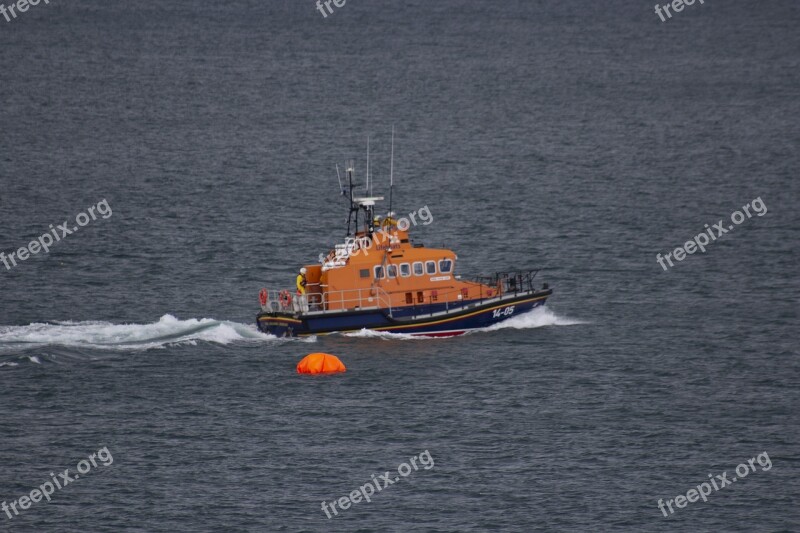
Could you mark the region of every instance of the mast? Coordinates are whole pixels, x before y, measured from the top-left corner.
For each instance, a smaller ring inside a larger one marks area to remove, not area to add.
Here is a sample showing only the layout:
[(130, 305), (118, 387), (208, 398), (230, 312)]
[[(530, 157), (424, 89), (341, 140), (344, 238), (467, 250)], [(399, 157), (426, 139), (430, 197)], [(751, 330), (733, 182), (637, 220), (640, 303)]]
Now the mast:
[(390, 184), (389, 207), (389, 217), (393, 216), (392, 215), (392, 209), (393, 187), (393, 164), (394, 142), (394, 124), (392, 127), (391, 148), (390, 171)]
[[(381, 196), (376, 197), (371, 194), (374, 185), (369, 176), (370, 152), (370, 139), (368, 135), (367, 140), (367, 163), (365, 196), (354, 197), (354, 188), (361, 185), (354, 182), (354, 160), (348, 160), (346, 164), (346, 171), (348, 199), (350, 204), (347, 222), (347, 232), (346, 237), (355, 236), (359, 233), (358, 220), (359, 211), (363, 209), (365, 218), (364, 225), (364, 233), (371, 238), (375, 230), (375, 208), (376, 202), (385, 199)], [(342, 195), (344, 195), (344, 188), (341, 188)], [(337, 177), (338, 175), (338, 164), (337, 166)]]
[[(348, 216), (347, 237), (351, 236), (351, 223), (354, 223), (355, 231), (352, 233), (355, 234), (358, 230), (358, 217), (359, 205), (354, 200), (353, 193), (354, 183), (353, 185), (354, 162), (353, 160), (349, 160), (346, 167), (346, 175), (348, 179), (348, 193), (350, 205), (350, 208)], [(352, 219), (355, 214), (355, 220)]]

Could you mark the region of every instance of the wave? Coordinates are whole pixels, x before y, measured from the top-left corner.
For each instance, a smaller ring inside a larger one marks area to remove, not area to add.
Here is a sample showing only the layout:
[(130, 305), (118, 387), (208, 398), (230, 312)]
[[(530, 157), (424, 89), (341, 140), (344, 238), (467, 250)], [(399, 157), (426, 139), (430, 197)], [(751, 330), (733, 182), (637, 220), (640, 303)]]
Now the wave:
[(0, 326), (0, 354), (4, 351), (34, 348), (56, 345), (71, 347), (123, 350), (140, 350), (163, 348), (170, 345), (183, 344), (195, 344), (199, 341), (225, 345), (233, 343), (260, 342), (277, 342), (277, 337), (260, 332), (255, 326), (206, 318), (181, 320), (169, 314), (164, 314), (158, 322), (147, 324), (116, 324), (98, 321), (75, 322), (71, 321), (63, 321), (51, 323), (35, 323), (25, 326)]

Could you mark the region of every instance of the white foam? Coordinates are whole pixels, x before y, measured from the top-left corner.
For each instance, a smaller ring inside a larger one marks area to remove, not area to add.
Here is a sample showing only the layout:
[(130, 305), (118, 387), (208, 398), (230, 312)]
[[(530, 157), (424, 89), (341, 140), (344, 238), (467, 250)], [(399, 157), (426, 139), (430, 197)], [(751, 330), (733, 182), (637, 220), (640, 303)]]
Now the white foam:
[(546, 306), (542, 306), (520, 315), (515, 316), (503, 321), (484, 328), (483, 331), (493, 331), (503, 329), (528, 329), (549, 326), (567, 326), (585, 324), (586, 322), (571, 319), (557, 315)]
[(266, 342), (275, 341), (276, 337), (261, 332), (253, 325), (204, 318), (181, 320), (166, 313), (158, 322), (147, 324), (114, 324), (107, 322), (90, 321), (84, 322), (62, 322), (51, 324), (36, 323), (25, 326), (0, 326), (0, 346), (8, 345), (16, 349), (55, 345), (122, 350), (135, 350), (161, 348), (169, 345), (195, 343), (201, 341), (226, 345), (236, 342)]
[(424, 337), (401, 333), (394, 333), (363, 329), (362, 330), (353, 332), (343, 333), (344, 336), (356, 338), (377, 338), (385, 340), (424, 340)]
[[(507, 329), (528, 329), (549, 326), (566, 326), (583, 324), (587, 323), (559, 316), (546, 307), (539, 307), (528, 312), (510, 318), (488, 327), (470, 330), (466, 333), (474, 333)], [(344, 336), (358, 338), (379, 338), (385, 340), (429, 340), (433, 338), (439, 339), (444, 337), (427, 337), (423, 334), (413, 334), (394, 333), (363, 329), (356, 332), (343, 333)]]
[[(219, 344), (276, 342), (292, 340), (312, 343), (317, 341), (316, 335), (300, 339), (282, 339), (260, 332), (255, 326), (206, 318), (181, 320), (169, 314), (165, 314), (156, 322), (148, 324), (118, 324), (96, 321), (76, 322), (36, 323), (25, 326), (0, 326), (0, 353), (53, 345), (118, 350), (158, 349), (177, 344), (197, 345), (198, 341)], [(549, 326), (566, 326), (586, 323), (558, 316), (546, 307), (541, 307), (524, 314), (513, 317), (491, 326), (474, 331), (492, 331), (509, 328), (514, 329), (525, 329)], [(363, 329), (356, 332), (345, 333), (344, 336), (356, 338), (376, 338), (386, 340), (423, 340), (431, 337), (398, 333), (393, 333)], [(42, 364), (36, 356), (28, 356), (32, 362)], [(5, 362), (1, 366), (17, 366), (12, 362)]]

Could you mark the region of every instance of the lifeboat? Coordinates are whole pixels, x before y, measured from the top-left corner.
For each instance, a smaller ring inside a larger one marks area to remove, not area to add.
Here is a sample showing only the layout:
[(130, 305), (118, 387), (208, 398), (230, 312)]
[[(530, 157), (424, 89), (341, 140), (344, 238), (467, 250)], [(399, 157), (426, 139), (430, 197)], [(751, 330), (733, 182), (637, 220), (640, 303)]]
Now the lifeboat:
[(296, 289), (262, 289), (259, 294), (261, 310), (257, 315), (257, 326), (263, 332), (282, 337), (318, 335), (366, 330), (436, 337), (461, 335), (471, 330), (484, 328), (544, 305), (552, 290), (545, 284), (537, 288), (533, 282), (538, 270), (502, 272), (473, 279), (463, 279), (457, 273), (458, 256), (450, 249), (427, 247), (410, 239), (408, 219), (397, 219), (390, 207), (386, 217), (376, 216), (376, 205), (385, 198), (378, 196), (357, 196), (353, 184), (353, 163), (346, 168), (346, 186), (340, 185), (343, 195), (349, 197), (350, 207), (346, 239), (321, 255), (317, 263), (303, 265), (304, 274), (298, 276)]

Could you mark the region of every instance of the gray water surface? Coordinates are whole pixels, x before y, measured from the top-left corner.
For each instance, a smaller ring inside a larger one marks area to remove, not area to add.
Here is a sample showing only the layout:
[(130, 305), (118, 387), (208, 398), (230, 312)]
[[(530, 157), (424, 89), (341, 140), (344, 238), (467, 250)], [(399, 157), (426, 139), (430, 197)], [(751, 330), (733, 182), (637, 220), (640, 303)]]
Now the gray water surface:
[[(10, 519), (0, 511), (1, 531), (800, 531), (798, 308), (798, 178), (800, 134), (800, 6), (790, 0), (698, 2), (662, 23), (649, 3), (421, 0), (348, 2), (324, 19), (312, 1), (142, 2), (51, 0), (0, 23), (0, 247), (8, 255), (105, 199), (111, 211), (9, 270), (0, 265), (0, 503), (16, 500), (106, 446), (113, 459)], [(402, 215), (428, 205), (435, 221), (411, 231), (417, 240), (457, 251), (457, 272), (466, 276), (534, 266), (555, 291), (545, 310), (514, 319), (511, 327), (445, 340), (394, 339), (365, 334), (280, 342), (255, 331), (259, 288), (290, 286), (297, 269), (343, 238), (347, 204), (339, 197), (334, 164), (354, 156), (362, 177), (368, 134), (376, 193), (387, 194), (391, 126), (395, 125), (394, 209)], [(764, 452), (772, 464), (664, 518), (657, 501), (672, 499)], [(767, 208), (666, 271), (655, 261), (759, 197)], [(428, 450), (434, 462), (328, 520), (321, 508)], [(301, 356), (318, 350), (338, 355), (349, 368), (345, 374), (313, 378), (294, 373)]]

